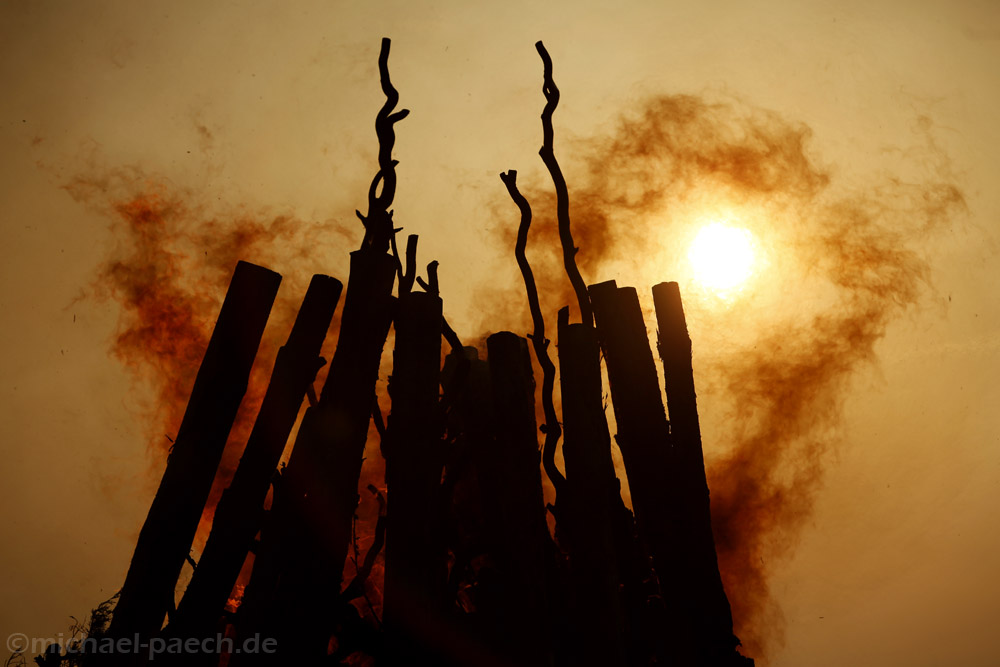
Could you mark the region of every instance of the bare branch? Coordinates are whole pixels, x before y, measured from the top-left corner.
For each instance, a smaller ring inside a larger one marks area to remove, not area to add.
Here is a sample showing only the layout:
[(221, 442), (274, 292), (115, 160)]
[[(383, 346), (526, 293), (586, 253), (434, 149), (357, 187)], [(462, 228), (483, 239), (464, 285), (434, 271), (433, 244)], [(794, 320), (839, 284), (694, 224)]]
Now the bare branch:
[(578, 250), (574, 244), (570, 226), (568, 190), (565, 179), (554, 154), (553, 141), (554, 133), (552, 117), (559, 100), (559, 91), (552, 77), (552, 60), (540, 40), (535, 46), (543, 62), (543, 92), (546, 102), (541, 118), (543, 126), (543, 145), (539, 153), (552, 178), (557, 198), (557, 216), (565, 269), (576, 294), (583, 323), (593, 326), (593, 316), (586, 285), (577, 266), (575, 256)]
[(453, 352), (457, 354), (462, 354), (463, 346), (461, 341), (446, 319), (442, 318), (442, 332), (444, 337), (451, 347)]
[(378, 62), (381, 85), (386, 100), (376, 117), (376, 133), (379, 144), (378, 162), (379, 170), (373, 180), (368, 193), (368, 213), (364, 216), (358, 214), (365, 226), (365, 235), (361, 248), (377, 252), (386, 252), (391, 247), (393, 230), (389, 209), (392, 204), (396, 187), (396, 175), (395, 168), (398, 162), (392, 159), (391, 155), (395, 139), (394, 124), (407, 116), (409, 111), (405, 109), (393, 112), (400, 96), (391, 82), (388, 67), (390, 40), (383, 37)]
[(545, 423), (542, 429), (545, 435), (542, 453), (543, 466), (557, 493), (563, 486), (565, 479), (554, 462), (555, 450), (561, 435), (561, 429), (554, 406), (553, 397), (555, 374), (555, 367), (548, 353), (549, 340), (545, 336), (545, 325), (540, 306), (536, 285), (531, 268), (526, 256), (526, 246), (532, 215), (529, 203), (518, 190), (516, 183), (516, 170), (499, 174), (512, 199), (519, 208), (521, 215), (515, 248), (515, 255), (524, 280), (534, 331), (528, 336), (532, 342), (536, 357), (543, 372), (542, 398)]
[(436, 260), (431, 262), (427, 266), (428, 279), (426, 281), (419, 277), (416, 277), (416, 282), (427, 292), (434, 295), (439, 295), (439, 287), (437, 271), (438, 265), (439, 264)]
[(435, 295), (439, 295), (439, 284), (437, 271), (439, 263), (436, 260), (429, 263), (427, 266), (428, 283), (430, 288), (429, 292)]

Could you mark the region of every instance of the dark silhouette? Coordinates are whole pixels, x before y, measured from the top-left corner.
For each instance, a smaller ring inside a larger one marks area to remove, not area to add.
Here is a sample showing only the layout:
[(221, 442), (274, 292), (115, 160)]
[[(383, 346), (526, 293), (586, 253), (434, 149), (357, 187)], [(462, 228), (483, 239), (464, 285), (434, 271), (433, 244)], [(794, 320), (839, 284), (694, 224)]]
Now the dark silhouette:
[[(500, 175), (521, 216), (514, 252), (524, 283), (533, 330), (526, 338), (506, 330), (486, 337), (487, 359), (463, 343), (445, 319), (436, 261), (427, 264), (426, 279), (417, 276), (417, 237), (411, 234), (400, 258), (391, 208), (395, 191), (394, 124), (405, 116), (388, 73), (389, 40), (383, 40), (378, 64), (386, 102), (377, 115), (378, 169), (370, 187), (361, 246), (353, 252), (336, 350), (319, 398), (312, 392), (321, 348), (341, 292), (340, 281), (315, 275), (285, 345), (279, 352), (261, 409), (231, 484), (218, 504), (207, 545), (178, 609), (173, 613), (173, 590), (194, 536), (281, 277), (244, 262), (238, 264), (165, 473), (142, 533), (107, 635), (184, 640), (226, 635), (237, 648), (163, 656), (167, 664), (322, 665), (344, 664), (554, 667), (676, 665), (703, 667), (753, 665), (741, 655), (716, 558), (692, 371), (691, 346), (676, 282), (653, 288), (670, 422), (661, 397), (659, 381), (636, 291), (610, 281), (586, 286), (575, 259), (567, 186), (554, 153), (552, 116), (559, 100), (551, 59), (540, 41), (535, 46), (543, 62), (542, 159), (554, 184), (561, 255), (583, 321), (571, 324), (568, 305), (557, 313), (561, 421), (554, 397), (556, 376), (538, 290), (526, 253), (532, 213), (512, 170)], [(613, 457), (602, 376), (602, 350), (635, 516), (625, 505)], [(370, 423), (375, 423), (385, 464), (386, 493), (360, 478)], [(389, 415), (384, 421), (374, 391), (390, 326), (395, 328)], [(380, 507), (365, 555), (359, 548), (358, 487), (363, 483)], [(74, 654), (75, 664), (145, 663), (141, 653), (115, 656)], [(310, 397), (286, 468), (277, 466), (305, 396)], [(227, 602), (243, 567), (251, 573), (237, 611)], [(531, 350), (542, 373), (540, 430)], [(240, 651), (250, 639), (276, 641), (273, 651)], [(545, 507), (542, 470), (555, 490), (555, 503)], [(91, 623), (93, 634), (104, 634), (107, 609)], [(344, 564), (350, 558), (355, 576), (343, 586)], [(39, 664), (57, 664), (63, 659), (52, 650)], [(563, 473), (555, 452), (563, 435)], [(384, 549), (384, 580), (375, 577)], [(442, 343), (451, 347), (442, 365)]]
[[(234, 419), (246, 390), (250, 371), (281, 277), (270, 270), (244, 262), (238, 262), (193, 388), (190, 400), (167, 462), (166, 469), (138, 539), (131, 563), (116, 606), (109, 633), (113, 637), (138, 637), (148, 640), (160, 631), (165, 615), (174, 608), (174, 588), (182, 567), (187, 558)], [(133, 656), (120, 656), (125, 663)]]
[(286, 343), (278, 352), (269, 384), (251, 433), (230, 485), (224, 492), (215, 510), (211, 532), (203, 552), (171, 624), (171, 634), (183, 637), (212, 635), (261, 524), (265, 500), (280, 458), (308, 389), (312, 387), (317, 371), (325, 362), (319, 355), (343, 286), (337, 279), (317, 274), (311, 282)]

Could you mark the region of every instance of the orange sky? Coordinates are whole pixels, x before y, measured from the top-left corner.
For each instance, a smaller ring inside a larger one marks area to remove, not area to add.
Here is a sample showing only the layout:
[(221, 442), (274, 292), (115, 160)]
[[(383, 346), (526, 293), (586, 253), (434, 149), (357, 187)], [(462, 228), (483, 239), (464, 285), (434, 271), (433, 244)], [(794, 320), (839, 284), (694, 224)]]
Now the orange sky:
[[(149, 396), (108, 353), (118, 313), (114, 303), (78, 299), (117, 242), (99, 197), (66, 190), (70, 183), (109, 184), (116, 196), (152, 184), (184, 199), (200, 219), (272, 218), (277, 215), (338, 224), (361, 234), (352, 209), (362, 206), (375, 163), (374, 115), (382, 101), (374, 65), (381, 36), (393, 38), (390, 71), (410, 116), (398, 126), (396, 220), (421, 236), (421, 258), (439, 260), (446, 315), (461, 335), (492, 325), (472, 300), (516, 274), (495, 230), (517, 223), (497, 173), (516, 167), (523, 187), (547, 188), (538, 157), (541, 71), (533, 41), (545, 39), (563, 97), (556, 115), (556, 149), (573, 187), (582, 190), (587, 158), (600, 150), (589, 138), (613, 136), (621, 113), (643, 109), (652, 96), (687, 94), (728, 106), (723, 121), (740, 130), (744, 118), (778, 118), (776, 127), (808, 128), (804, 153), (830, 180), (831, 194), (887, 202), (883, 215), (907, 249), (926, 259), (931, 282), (910, 307), (893, 312), (872, 363), (857, 363), (844, 378), (843, 413), (822, 429), (827, 442), (814, 506), (788, 558), (771, 569), (773, 596), (785, 619), (785, 641), (770, 648), (767, 665), (994, 665), (993, 633), (1000, 620), (996, 563), (1000, 553), (1000, 388), (1000, 304), (996, 295), (999, 150), (1000, 11), (993, 2), (663, 3), (503, 3), (475, 8), (469, 3), (248, 3), (244, 5), (14, 2), (0, 5), (0, 269), (5, 287), (0, 302), (0, 459), (3, 463), (0, 635), (53, 636), (118, 589), (163, 463), (148, 446), (140, 409)], [(769, 198), (742, 200), (713, 186), (667, 200), (662, 233), (646, 238), (642, 263), (609, 256), (590, 282), (615, 277), (646, 292), (654, 281), (677, 279), (686, 290), (709, 459), (723, 450), (733, 414), (725, 405), (725, 352), (738, 341), (759, 340), (798, 313), (824, 310), (822, 254), (813, 254), (824, 217), (811, 209), (805, 228)], [(686, 263), (686, 242), (705, 219), (741, 215), (767, 245), (770, 262), (736, 306), (722, 306), (696, 290)], [(967, 208), (931, 229), (907, 221), (906, 188), (940, 181), (957, 185)], [(315, 269), (345, 276), (347, 243), (333, 237), (307, 263), (274, 260), (290, 284)], [(646, 229), (657, 230), (656, 211), (641, 211)]]

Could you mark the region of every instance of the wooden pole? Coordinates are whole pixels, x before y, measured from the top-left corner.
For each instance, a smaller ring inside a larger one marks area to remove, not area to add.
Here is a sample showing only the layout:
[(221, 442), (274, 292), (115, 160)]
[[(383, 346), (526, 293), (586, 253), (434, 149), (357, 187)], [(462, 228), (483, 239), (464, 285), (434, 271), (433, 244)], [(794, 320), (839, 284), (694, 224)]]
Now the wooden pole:
[(587, 637), (587, 642), (577, 647), (592, 664), (625, 665), (624, 617), (619, 587), (620, 583), (613, 530), (615, 496), (620, 504), (619, 486), (611, 456), (610, 436), (604, 411), (598, 340), (593, 325), (584, 323), (569, 325), (567, 307), (558, 313), (558, 356), (562, 397), (566, 480), (557, 515), (559, 536), (569, 552), (576, 624), (581, 637)]
[(108, 635), (119, 638), (139, 636), (140, 641), (147, 640), (160, 631), (166, 613), (174, 608), (174, 589), (183, 564), (187, 558), (236, 414), (247, 387), (250, 371), (281, 279), (280, 275), (265, 268), (241, 261), (237, 265), (199, 371), (163, 476), (138, 539), (131, 563), (115, 609)]
[(705, 470), (693, 374), (691, 346), (677, 282), (665, 282), (657, 285), (652, 289), (657, 320), (659, 353), (664, 367), (664, 382), (670, 416), (673, 463), (671, 467), (670, 484), (675, 498), (674, 506), (680, 509), (675, 520), (678, 569), (673, 585), (690, 621), (699, 651), (700, 665), (744, 665), (753, 663), (736, 652), (739, 641), (734, 635), (731, 610), (720, 576), (711, 524), (710, 502)]
[(551, 623), (548, 618), (546, 567), (546, 556), (549, 539), (541, 479), (540, 459), (535, 410), (535, 386), (527, 340), (510, 332), (499, 332), (488, 337), (487, 346), (494, 405), (495, 443), (484, 451), (480, 459), (482, 489), (487, 530), (498, 576), (499, 606), (494, 645), (501, 656), (525, 665), (548, 665), (551, 660)]
[(224, 492), (215, 512), (211, 534), (171, 625), (172, 635), (184, 637), (213, 634), (218, 620), (231, 593), (255, 536), (260, 528), (264, 503), (278, 464), (306, 393), (323, 361), (319, 355), (342, 290), (341, 282), (326, 275), (316, 275), (312, 279), (286, 343), (278, 352), (269, 384), (252, 431), (230, 485)]
[(668, 611), (655, 631), (662, 636), (674, 659), (686, 663), (693, 659), (694, 650), (685, 615), (679, 610), (672, 583), (679, 577), (677, 551), (683, 547), (675, 542), (677, 505), (672, 495), (669, 475), (672, 465), (668, 424), (660, 392), (657, 373), (636, 291), (631, 287), (617, 287), (615, 280), (589, 286), (599, 338), (607, 367), (611, 396), (618, 430), (616, 439), (623, 455), (639, 535), (653, 560)]
[(309, 663), (325, 656), (335, 617), (343, 567), (351, 541), (353, 520), (358, 501), (358, 487), (382, 352), (395, 307), (395, 299), (391, 294), (397, 267), (389, 254), (361, 249), (351, 253), (351, 266), (337, 347), (318, 404), (306, 410), (280, 488), (285, 497), (280, 500), (281, 516), (274, 516), (281, 529), (271, 535), (282, 535), (276, 597), (269, 611), (276, 627), (280, 659)]
[(392, 405), (382, 449), (386, 459), (386, 479), (388, 490), (383, 614), (389, 653), (401, 664), (415, 664), (429, 659), (435, 654), (433, 626), (440, 625), (445, 610), (443, 595), (446, 585), (446, 555), (440, 540), (440, 503), (443, 454), (440, 440), (443, 425), (438, 403), (439, 397), (442, 321), (442, 301), (437, 295), (424, 292), (408, 292), (401, 295), (395, 322), (395, 347), (389, 389)]

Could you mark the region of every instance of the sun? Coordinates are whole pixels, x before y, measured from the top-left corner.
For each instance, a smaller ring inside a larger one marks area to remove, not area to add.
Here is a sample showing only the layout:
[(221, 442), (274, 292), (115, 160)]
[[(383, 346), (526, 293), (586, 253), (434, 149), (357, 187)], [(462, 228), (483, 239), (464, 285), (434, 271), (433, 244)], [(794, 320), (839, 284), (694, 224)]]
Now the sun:
[(723, 296), (730, 294), (741, 287), (753, 273), (755, 259), (754, 240), (750, 232), (746, 229), (727, 226), (720, 223), (713, 223), (703, 227), (692, 242), (688, 252), (688, 257), (694, 272), (696, 280), (705, 287)]

